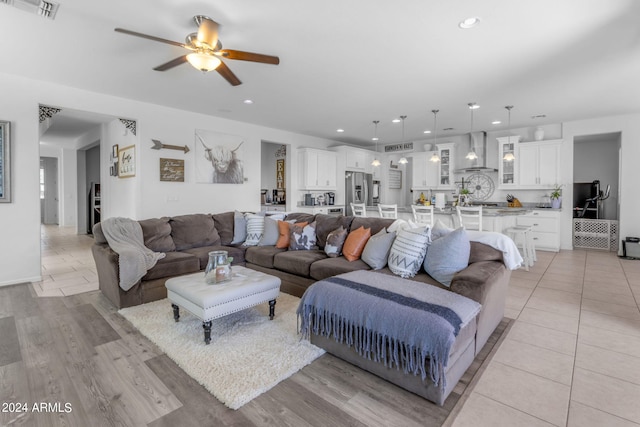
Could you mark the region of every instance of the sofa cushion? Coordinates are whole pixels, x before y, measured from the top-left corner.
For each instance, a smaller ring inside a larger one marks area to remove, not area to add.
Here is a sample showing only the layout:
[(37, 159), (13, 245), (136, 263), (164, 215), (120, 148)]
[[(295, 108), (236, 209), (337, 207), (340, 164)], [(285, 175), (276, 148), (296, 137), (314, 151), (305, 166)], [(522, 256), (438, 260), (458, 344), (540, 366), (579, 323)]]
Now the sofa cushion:
[(183, 252), (191, 254), (198, 258), (200, 263), (200, 269), (203, 270), (206, 268), (209, 258), (209, 252), (214, 251), (227, 251), (229, 257), (233, 257), (232, 265), (244, 265), (245, 261), (245, 247), (224, 246), (216, 245), (214, 246), (208, 246), (188, 249)]
[(395, 232), (388, 233), (384, 228), (368, 240), (362, 253), (361, 258), (366, 264), (374, 270), (378, 270), (384, 268), (387, 264), (390, 251), (396, 236)]
[(351, 226), (351, 231), (360, 227), (369, 228), (371, 229), (371, 234), (374, 235), (378, 233), (381, 229), (386, 228), (388, 229), (389, 226), (394, 223), (395, 219), (364, 217), (354, 217)]
[(332, 276), (358, 270), (370, 270), (370, 267), (362, 260), (349, 261), (343, 257), (339, 257), (335, 258), (330, 258), (317, 261), (311, 264), (310, 275), (313, 279), (322, 280)]
[(253, 247), (247, 247), (245, 254), (245, 261), (254, 264), (267, 268), (274, 268), (274, 258), (276, 254), (284, 252), (288, 249), (284, 248), (279, 248), (275, 246), (257, 246)]
[(145, 281), (197, 272), (200, 270), (200, 263), (197, 257), (191, 254), (183, 252), (166, 252), (166, 256), (158, 261), (145, 275), (141, 280)]
[(388, 263), (390, 269), (396, 274), (404, 278), (410, 278), (415, 276), (422, 266), (425, 256), (427, 252), (427, 248), (430, 243), (430, 228), (425, 227), (423, 228), (415, 228), (401, 229), (395, 239), (389, 254)]
[(171, 235), (178, 251), (196, 247), (215, 245), (219, 245), (220, 241), (220, 237), (215, 227), (214, 221), (212, 215), (200, 214), (189, 214), (180, 216), (172, 217), (170, 221), (171, 229)]
[(318, 214), (315, 218), (317, 225), (316, 229), (317, 241), (317, 245), (321, 250), (325, 247), (328, 234), (342, 226), (348, 231), (349, 231), (353, 217), (349, 216), (346, 217), (341, 215), (337, 216), (322, 214)]
[(424, 268), (427, 273), (445, 286), (450, 286), (453, 278), (454, 274), (466, 268), (469, 264), (470, 244), (468, 236), (464, 228), (460, 227), (452, 232), (432, 242), (424, 260)]
[(348, 234), (347, 230), (341, 225), (339, 228), (329, 233), (324, 248), (325, 253), (330, 257), (337, 257), (341, 255), (344, 243)]
[(144, 243), (145, 246), (155, 252), (165, 252), (175, 251), (176, 247), (171, 235), (172, 230), (169, 217), (163, 217), (161, 218), (153, 218), (139, 221), (143, 233)]
[(304, 226), (297, 224), (290, 224), (290, 239), (289, 250), (297, 251), (300, 250), (309, 250), (317, 248), (316, 245), (316, 223), (312, 221), (312, 223)]
[(503, 253), (499, 250), (485, 244), (478, 242), (470, 241), (470, 249), (469, 264), (482, 261), (503, 261)]
[(317, 250), (293, 251), (286, 251), (275, 255), (273, 263), (276, 269), (296, 275), (304, 277), (310, 277), (310, 267), (315, 262), (327, 258), (327, 255), (321, 250), (315, 249)]
[(343, 246), (343, 253), (345, 258), (349, 261), (354, 261), (359, 259), (365, 246), (367, 242), (371, 236), (371, 230), (368, 228), (359, 227), (359, 228), (351, 231), (348, 235)]
[(234, 212), (232, 211), (212, 215), (214, 222), (215, 227), (219, 234), (220, 238), (220, 245), (228, 245), (232, 243), (234, 239)]

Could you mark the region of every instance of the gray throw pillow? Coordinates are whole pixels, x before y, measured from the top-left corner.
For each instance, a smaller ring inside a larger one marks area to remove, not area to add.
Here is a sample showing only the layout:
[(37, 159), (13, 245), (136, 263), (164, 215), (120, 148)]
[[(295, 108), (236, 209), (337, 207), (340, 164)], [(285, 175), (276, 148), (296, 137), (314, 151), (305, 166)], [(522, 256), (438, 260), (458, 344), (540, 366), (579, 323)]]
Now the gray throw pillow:
[(289, 250), (307, 250), (314, 249), (316, 244), (316, 223), (314, 222), (303, 227), (295, 224), (290, 225), (290, 241)]
[(258, 243), (257, 246), (275, 246), (276, 243), (279, 237), (278, 220), (271, 217), (265, 217), (263, 234)]
[(400, 230), (393, 243), (390, 252), (388, 260), (388, 266), (393, 273), (404, 278), (414, 277), (421, 268), (427, 252), (427, 247), (431, 242), (430, 227), (423, 227), (421, 228), (409, 228)]
[(325, 244), (324, 249), (326, 254), (330, 257), (337, 257), (341, 255), (343, 246), (348, 234), (347, 230), (342, 226), (337, 229), (332, 231), (327, 235)]
[(437, 219), (431, 231), (431, 236), (432, 240), (435, 240), (447, 235), (448, 234), (455, 230), (453, 229), (448, 227), (439, 219)]
[(385, 228), (382, 229), (368, 240), (361, 256), (361, 259), (374, 270), (378, 270), (384, 268), (387, 264), (388, 259), (391, 248), (396, 236), (395, 232), (388, 233)]
[(238, 211), (234, 211), (234, 236), (231, 244), (238, 244), (242, 243), (246, 240), (247, 232), (247, 224), (246, 219), (244, 214)]
[(432, 242), (426, 255), (424, 262), (424, 269), (430, 276), (445, 286), (450, 287), (454, 275), (468, 266), (470, 251), (470, 242), (467, 234), (463, 228), (461, 227)]

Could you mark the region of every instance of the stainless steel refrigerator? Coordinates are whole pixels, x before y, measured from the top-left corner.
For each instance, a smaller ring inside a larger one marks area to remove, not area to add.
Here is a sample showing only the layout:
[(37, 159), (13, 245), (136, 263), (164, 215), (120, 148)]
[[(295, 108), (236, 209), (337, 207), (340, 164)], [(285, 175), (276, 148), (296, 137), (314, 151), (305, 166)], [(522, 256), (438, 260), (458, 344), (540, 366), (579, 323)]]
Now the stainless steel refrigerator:
[(372, 206), (372, 191), (371, 193), (373, 179), (372, 174), (362, 173), (364, 172), (346, 171), (345, 176), (345, 209), (346, 215), (352, 215), (353, 213), (350, 206), (350, 203), (365, 203), (366, 206)]

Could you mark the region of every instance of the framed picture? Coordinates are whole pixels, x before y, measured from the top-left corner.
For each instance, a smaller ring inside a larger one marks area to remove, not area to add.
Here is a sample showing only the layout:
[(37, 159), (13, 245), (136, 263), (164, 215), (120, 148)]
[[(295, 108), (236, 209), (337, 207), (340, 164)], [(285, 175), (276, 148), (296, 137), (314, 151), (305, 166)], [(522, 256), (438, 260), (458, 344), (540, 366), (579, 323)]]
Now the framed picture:
[(171, 182), (184, 182), (184, 160), (178, 159), (174, 159), (160, 158), (160, 181)]
[(10, 150), (11, 146), (10, 131), (10, 122), (4, 121), (0, 121), (0, 202), (11, 203), (11, 154)]
[(135, 145), (131, 145), (118, 150), (118, 177), (123, 178), (134, 177), (136, 172), (136, 164), (135, 149)]
[(112, 146), (111, 161), (114, 162), (118, 160), (118, 144), (115, 144)]
[(244, 161), (243, 151), (244, 137), (235, 135), (224, 134), (211, 131), (195, 129), (195, 162), (196, 182), (201, 183), (228, 184), (243, 184), (245, 180), (243, 167)]

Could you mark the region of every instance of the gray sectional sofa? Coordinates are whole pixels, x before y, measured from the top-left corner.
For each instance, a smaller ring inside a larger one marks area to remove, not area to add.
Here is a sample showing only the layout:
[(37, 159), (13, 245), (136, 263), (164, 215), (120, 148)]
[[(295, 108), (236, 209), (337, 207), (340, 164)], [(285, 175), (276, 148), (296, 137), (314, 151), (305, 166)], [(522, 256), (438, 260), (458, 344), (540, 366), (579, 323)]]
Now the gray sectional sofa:
[[(323, 250), (329, 233), (341, 226), (348, 230), (354, 230), (360, 227), (371, 228), (372, 235), (394, 223), (389, 219), (336, 216), (293, 213), (287, 215), (286, 220), (316, 222), (317, 249), (292, 251), (271, 246), (244, 246), (232, 243), (234, 238), (234, 211), (212, 215), (197, 214), (141, 220), (145, 246), (155, 251), (166, 253), (166, 257), (162, 259), (129, 291), (124, 291), (119, 287), (118, 270), (118, 256), (109, 246), (98, 223), (94, 228), (95, 242), (92, 249), (97, 268), (100, 291), (119, 308), (145, 303), (166, 297), (165, 281), (169, 278), (202, 270), (206, 267), (209, 250), (227, 250), (234, 259), (233, 265), (242, 265), (278, 277), (282, 280), (281, 291), (300, 297), (315, 282), (332, 276), (356, 270), (370, 270), (363, 260), (349, 261), (343, 257), (329, 258)], [(481, 303), (482, 309), (476, 320), (461, 331), (451, 352), (447, 372), (447, 389), (427, 385), (419, 378), (365, 359), (356, 354), (353, 349), (321, 336), (311, 335), (311, 341), (332, 353), (428, 399), (441, 404), (484, 345), (503, 317), (510, 272), (503, 264), (502, 252), (478, 242), (472, 242), (468, 267), (455, 274), (450, 287), (445, 287), (421, 270), (412, 280), (430, 284), (459, 294)], [(394, 274), (387, 268), (375, 271), (380, 274)]]

